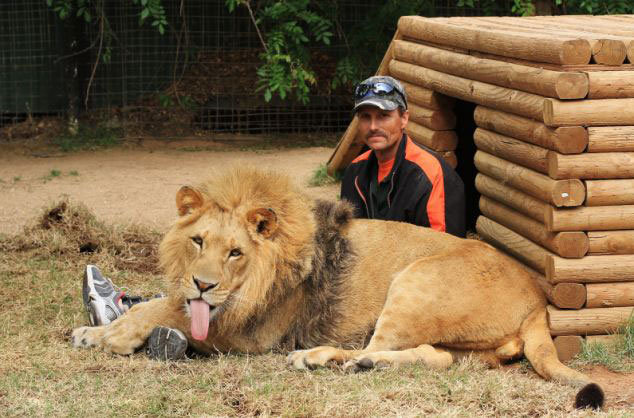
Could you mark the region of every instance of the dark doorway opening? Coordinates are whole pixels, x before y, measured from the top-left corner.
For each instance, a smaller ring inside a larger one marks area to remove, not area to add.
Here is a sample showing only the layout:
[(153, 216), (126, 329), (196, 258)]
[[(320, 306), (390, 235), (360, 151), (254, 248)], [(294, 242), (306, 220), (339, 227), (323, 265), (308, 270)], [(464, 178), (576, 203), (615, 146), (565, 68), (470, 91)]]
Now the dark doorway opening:
[(477, 172), (474, 162), (474, 156), (477, 149), (473, 140), (473, 135), (477, 126), (474, 120), (474, 112), (476, 104), (460, 100), (456, 100), (456, 102), (454, 110), (457, 122), (455, 130), (459, 139), (457, 148), (455, 152), (458, 162), (456, 171), (462, 179), (465, 187), (466, 211), (466, 225), (467, 231), (475, 232), (475, 226), (477, 218), (479, 215), (479, 199), (480, 195), (475, 186), (475, 179)]

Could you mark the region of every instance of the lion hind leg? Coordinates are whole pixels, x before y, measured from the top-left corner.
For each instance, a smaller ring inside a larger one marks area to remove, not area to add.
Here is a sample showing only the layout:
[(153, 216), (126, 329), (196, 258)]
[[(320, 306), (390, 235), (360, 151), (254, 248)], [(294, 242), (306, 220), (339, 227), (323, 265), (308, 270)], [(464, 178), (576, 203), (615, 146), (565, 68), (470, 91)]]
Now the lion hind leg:
[(320, 346), (311, 349), (303, 350), (297, 350), (290, 353), (287, 357), (287, 364), (296, 369), (314, 369), (318, 367), (324, 367), (331, 363), (341, 364), (353, 358), (361, 352), (360, 350), (348, 350), (327, 346)]
[(599, 408), (603, 405), (604, 394), (602, 389), (586, 375), (566, 366), (559, 361), (548, 327), (545, 308), (539, 308), (531, 313), (523, 322), (520, 331), (520, 336), (524, 342), (524, 354), (539, 375), (548, 380), (555, 380), (581, 389), (576, 395), (575, 407), (580, 408), (592, 407)]
[(516, 359), (520, 357), (524, 354), (524, 342), (520, 337), (515, 337), (496, 349), (495, 354), (498, 359), (504, 362), (511, 360)]
[(448, 368), (454, 361), (452, 354), (442, 349), (436, 348), (428, 344), (422, 344), (417, 347), (398, 351), (379, 351), (361, 354), (346, 363), (345, 369), (351, 371), (355, 371), (377, 367), (397, 366), (397, 367), (418, 362), (422, 363), (427, 367), (438, 370)]

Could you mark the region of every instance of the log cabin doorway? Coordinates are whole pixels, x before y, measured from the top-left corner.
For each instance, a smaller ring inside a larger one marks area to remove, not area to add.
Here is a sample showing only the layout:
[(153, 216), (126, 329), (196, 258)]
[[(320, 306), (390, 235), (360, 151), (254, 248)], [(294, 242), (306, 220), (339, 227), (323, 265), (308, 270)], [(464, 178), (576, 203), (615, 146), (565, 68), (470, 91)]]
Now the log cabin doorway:
[(466, 229), (474, 233), (476, 221), (479, 215), (479, 201), (480, 195), (475, 186), (475, 178), (478, 173), (474, 161), (474, 157), (477, 150), (473, 139), (474, 133), (477, 127), (474, 118), (474, 113), (476, 105), (473, 103), (456, 99), (454, 110), (456, 118), (456, 126), (455, 131), (458, 137), (458, 145), (455, 152), (458, 163), (456, 169), (456, 171), (463, 181), (465, 189), (465, 199)]

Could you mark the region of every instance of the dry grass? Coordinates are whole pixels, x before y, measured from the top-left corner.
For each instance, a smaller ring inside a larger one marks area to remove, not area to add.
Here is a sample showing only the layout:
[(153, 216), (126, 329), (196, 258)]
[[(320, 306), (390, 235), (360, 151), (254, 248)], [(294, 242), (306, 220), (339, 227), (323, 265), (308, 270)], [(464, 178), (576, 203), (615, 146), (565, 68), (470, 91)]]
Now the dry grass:
[(284, 355), (276, 353), (255, 356), (230, 354), (175, 363), (163, 363), (149, 360), (142, 354), (125, 357), (112, 356), (96, 350), (72, 349), (68, 340), (71, 329), (86, 324), (80, 296), (81, 276), (85, 263), (97, 263), (118, 283), (125, 283), (136, 291), (147, 294), (163, 290), (155, 267), (157, 234), (141, 228), (115, 228), (100, 223), (84, 208), (64, 202), (49, 209), (22, 234), (14, 237), (0, 237), (0, 296), (3, 306), (0, 315), (0, 416), (169, 416), (351, 416), (603, 416), (607, 414), (571, 410), (575, 389), (538, 379), (526, 364), (503, 370), (488, 370), (475, 360), (468, 359), (442, 372), (429, 371), (420, 366), (380, 370), (350, 376), (335, 368), (300, 373), (286, 368)]

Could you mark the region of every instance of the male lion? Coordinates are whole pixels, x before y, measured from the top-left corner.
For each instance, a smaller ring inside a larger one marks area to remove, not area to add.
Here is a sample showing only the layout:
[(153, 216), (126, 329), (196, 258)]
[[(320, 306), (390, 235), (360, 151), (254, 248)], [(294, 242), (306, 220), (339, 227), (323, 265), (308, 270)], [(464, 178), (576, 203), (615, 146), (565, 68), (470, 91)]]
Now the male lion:
[(380, 365), (398, 365), (419, 361), (433, 368), (447, 368), (457, 356), (473, 352), (494, 364), (525, 355), (541, 376), (584, 388), (577, 394), (576, 407), (601, 407), (604, 398), (600, 387), (583, 374), (560, 364), (547, 326), (546, 301), (538, 286), (517, 263), (483, 242), (465, 239), (405, 223), (351, 219), (351, 208), (345, 203), (313, 202), (277, 173), (237, 168), (221, 176), (215, 176), (199, 188), (183, 187), (175, 196), (180, 216), (160, 244), (160, 262), (170, 283), (169, 296), (134, 306), (129, 312), (106, 327), (81, 327), (73, 331), (73, 345), (82, 347), (99, 346), (112, 353), (129, 354), (140, 348), (157, 325), (181, 329), (195, 349), (202, 352), (235, 351), (258, 353), (276, 349), (292, 350), (287, 359), (295, 368), (311, 368), (337, 362), (354, 371)]

